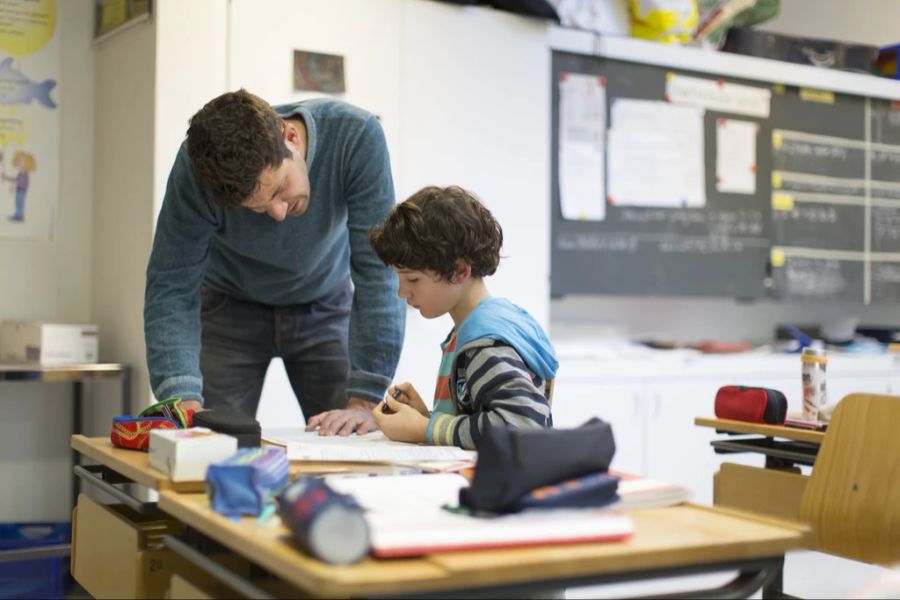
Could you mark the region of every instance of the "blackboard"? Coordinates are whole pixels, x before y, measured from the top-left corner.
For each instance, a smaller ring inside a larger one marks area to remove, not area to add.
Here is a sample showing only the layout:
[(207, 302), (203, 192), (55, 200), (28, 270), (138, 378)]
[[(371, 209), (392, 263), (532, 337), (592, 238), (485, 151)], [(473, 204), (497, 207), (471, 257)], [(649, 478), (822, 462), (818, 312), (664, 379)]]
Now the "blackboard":
[[(776, 299), (883, 303), (900, 301), (900, 110), (894, 101), (695, 72), (610, 58), (554, 51), (552, 63), (552, 143), (551, 292), (556, 297), (569, 294), (608, 294), (678, 296), (720, 296), (747, 299)], [(609, 110), (618, 99), (666, 101), (666, 79), (674, 75), (750, 86), (771, 91), (768, 114), (755, 116), (705, 108), (702, 117), (705, 202), (700, 207), (616, 205), (611, 197), (601, 220), (583, 220), (563, 217), (560, 188), (560, 80), (572, 74), (597, 76), (603, 80)], [(721, 119), (736, 119), (757, 124), (755, 185), (752, 193), (720, 192), (716, 184), (716, 128)]]

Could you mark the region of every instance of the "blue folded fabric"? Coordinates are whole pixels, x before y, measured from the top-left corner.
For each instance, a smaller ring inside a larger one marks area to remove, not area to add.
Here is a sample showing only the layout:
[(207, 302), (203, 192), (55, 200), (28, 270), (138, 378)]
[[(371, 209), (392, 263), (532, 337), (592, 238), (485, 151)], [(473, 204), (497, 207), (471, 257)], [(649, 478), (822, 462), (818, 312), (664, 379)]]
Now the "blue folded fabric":
[(578, 508), (601, 507), (612, 503), (619, 499), (617, 492), (619, 478), (604, 472), (599, 472), (563, 481), (534, 489), (520, 497), (509, 506), (509, 510), (514, 512), (526, 509), (539, 508)]
[(276, 447), (256, 448), (241, 448), (236, 454), (221, 462), (210, 465), (207, 472), (206, 486), (211, 505), (214, 510), (227, 516), (258, 515), (269, 505), (273, 503), (275, 497), (288, 480), (289, 472), (289, 465), (284, 448)]

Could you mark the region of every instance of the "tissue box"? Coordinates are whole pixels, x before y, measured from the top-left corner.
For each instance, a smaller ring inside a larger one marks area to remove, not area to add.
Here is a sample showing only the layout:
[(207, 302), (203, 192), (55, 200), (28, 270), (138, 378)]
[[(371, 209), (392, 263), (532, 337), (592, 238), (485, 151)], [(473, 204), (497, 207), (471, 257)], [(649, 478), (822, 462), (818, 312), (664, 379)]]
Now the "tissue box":
[(208, 429), (196, 427), (185, 429), (155, 429), (150, 431), (149, 452), (149, 461), (151, 467), (169, 475), (172, 481), (204, 481), (209, 465), (226, 459), (237, 452), (237, 439), (231, 436), (214, 432)]
[(31, 321), (19, 321), (7, 320), (0, 323), (0, 362), (27, 363), (37, 363), (47, 366), (87, 363), (96, 363), (98, 359), (98, 327), (94, 324), (62, 324)]

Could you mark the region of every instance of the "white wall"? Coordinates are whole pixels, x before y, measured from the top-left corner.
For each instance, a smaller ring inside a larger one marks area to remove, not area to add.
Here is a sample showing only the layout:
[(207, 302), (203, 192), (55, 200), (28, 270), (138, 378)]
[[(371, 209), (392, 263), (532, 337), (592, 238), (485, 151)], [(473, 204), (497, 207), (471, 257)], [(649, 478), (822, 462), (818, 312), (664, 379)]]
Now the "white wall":
[[(293, 91), (291, 73), (294, 48), (345, 56), (346, 92), (341, 98), (378, 114), (387, 136), (398, 201), (427, 184), (458, 184), (470, 188), (495, 212), (505, 231), (504, 260), (497, 275), (488, 282), (493, 293), (513, 298), (547, 324), (548, 314), (549, 227), (547, 223), (549, 179), (549, 59), (544, 22), (483, 8), (465, 8), (420, 0), (267, 0), (264, 12), (254, 0), (233, 0), (230, 19), (229, 87), (243, 87), (275, 103), (311, 96)], [(440, 357), (439, 346), (452, 324), (447, 317), (428, 322), (411, 310), (397, 379), (412, 381), (430, 397)], [(264, 427), (302, 422), (280, 363), (269, 372), (258, 417)]]
[(779, 15), (770, 21), (760, 25), (760, 29), (790, 35), (805, 37), (838, 40), (846, 42), (882, 46), (898, 43), (898, 27), (900, 27), (900, 8), (896, 0), (867, 0), (852, 2), (841, 0), (781, 0)]
[[(92, 318), (100, 327), (100, 360), (125, 363), (132, 367), (132, 402), (135, 407), (143, 407), (149, 399), (143, 336), (143, 296), (146, 262), (152, 240), (154, 177), (153, 171), (155, 128), (156, 22), (152, 20), (113, 35), (95, 46), (95, 111), (94, 196), (92, 304)], [(118, 389), (98, 389), (85, 411), (100, 434), (108, 434), (111, 416), (120, 413)]]
[[(58, 3), (58, 33), (61, 37), (60, 73), (58, 86), (59, 110), (61, 114), (60, 195), (53, 239), (40, 241), (0, 239), (0, 318), (42, 319), (69, 322), (89, 322), (91, 318), (91, 279), (93, 150), (94, 146), (93, 115), (94, 98), (92, 33), (93, 29), (93, 0), (69, 0)], [(7, 383), (0, 383), (0, 521), (25, 520), (66, 520), (70, 496), (57, 490), (68, 490), (69, 464), (68, 441), (71, 419), (71, 386), (59, 383)]]

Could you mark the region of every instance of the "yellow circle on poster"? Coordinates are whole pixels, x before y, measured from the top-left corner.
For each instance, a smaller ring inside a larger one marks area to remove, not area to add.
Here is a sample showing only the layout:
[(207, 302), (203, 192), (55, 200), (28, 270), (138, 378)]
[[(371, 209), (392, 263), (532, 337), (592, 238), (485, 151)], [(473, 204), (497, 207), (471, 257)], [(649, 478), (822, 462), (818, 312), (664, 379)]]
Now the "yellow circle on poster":
[(0, 0), (0, 49), (15, 57), (19, 58), (33, 53), (42, 48), (52, 37), (55, 31), (57, 16), (56, 0)]

